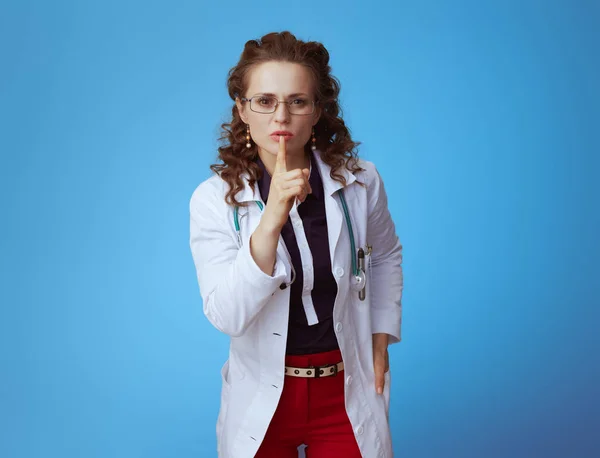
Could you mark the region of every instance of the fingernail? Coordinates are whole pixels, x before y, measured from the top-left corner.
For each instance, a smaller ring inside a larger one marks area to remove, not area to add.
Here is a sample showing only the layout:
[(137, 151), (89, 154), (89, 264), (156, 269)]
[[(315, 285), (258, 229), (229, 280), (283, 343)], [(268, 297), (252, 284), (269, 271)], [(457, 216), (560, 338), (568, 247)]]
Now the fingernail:
[(380, 394), (382, 394), (382, 388), (380, 387), (377, 388), (377, 393)]

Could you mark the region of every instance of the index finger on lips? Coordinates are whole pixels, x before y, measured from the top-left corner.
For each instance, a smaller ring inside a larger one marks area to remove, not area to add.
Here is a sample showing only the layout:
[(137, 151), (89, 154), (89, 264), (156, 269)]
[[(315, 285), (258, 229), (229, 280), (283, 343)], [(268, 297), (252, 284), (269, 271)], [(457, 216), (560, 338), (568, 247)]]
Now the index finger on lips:
[(276, 170), (279, 172), (283, 172), (287, 171), (287, 155), (285, 141), (285, 136), (281, 135), (279, 139), (279, 147), (277, 156), (276, 161)]

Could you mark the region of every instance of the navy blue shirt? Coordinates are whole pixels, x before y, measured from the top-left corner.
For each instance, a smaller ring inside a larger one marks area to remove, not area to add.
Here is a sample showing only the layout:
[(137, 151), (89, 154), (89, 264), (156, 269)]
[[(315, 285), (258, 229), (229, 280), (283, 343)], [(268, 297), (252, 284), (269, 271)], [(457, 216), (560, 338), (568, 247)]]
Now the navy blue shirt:
[[(295, 281), (291, 284), (290, 299), (290, 308), (286, 354), (293, 355), (310, 354), (338, 349), (339, 345), (333, 327), (333, 309), (337, 291), (337, 284), (331, 270), (331, 265), (323, 185), (318, 169), (311, 154), (311, 174), (309, 180), (312, 190), (303, 203), (298, 206), (298, 212), (301, 219), (309, 248), (313, 257), (314, 287), (311, 294), (313, 303), (318, 320), (317, 324), (309, 325), (302, 301), (303, 277), (301, 257), (293, 227), (289, 217), (281, 233), (296, 273)], [(263, 202), (267, 202), (271, 182), (271, 178), (259, 157), (256, 161), (262, 171), (262, 177), (257, 182)]]

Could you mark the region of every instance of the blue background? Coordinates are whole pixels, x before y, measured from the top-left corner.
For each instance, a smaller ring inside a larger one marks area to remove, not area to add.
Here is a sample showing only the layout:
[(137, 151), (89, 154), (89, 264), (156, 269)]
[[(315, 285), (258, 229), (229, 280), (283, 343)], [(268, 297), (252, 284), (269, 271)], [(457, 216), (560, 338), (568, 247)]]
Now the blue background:
[(189, 244), (188, 200), (215, 160), (219, 124), (228, 119), (231, 103), (225, 89), (226, 72), (236, 63), (245, 41), (272, 31), (290, 30), (300, 38), (322, 41), (330, 51), (333, 70), (342, 82), (341, 102), (354, 138), (362, 142), (361, 155), (377, 164), (386, 183), (391, 208), (404, 249), (405, 280), (403, 342), (390, 348), (393, 377), (391, 421), (395, 453), (400, 457), (600, 457), (599, 270), (600, 245), (599, 178), (599, 1), (483, 1), (313, 2), (193, 2), (3, 1), (0, 10), (0, 231), (0, 456), (8, 458), (140, 458), (216, 456), (214, 427), (218, 410), (219, 370), (227, 356), (228, 340), (204, 319)]

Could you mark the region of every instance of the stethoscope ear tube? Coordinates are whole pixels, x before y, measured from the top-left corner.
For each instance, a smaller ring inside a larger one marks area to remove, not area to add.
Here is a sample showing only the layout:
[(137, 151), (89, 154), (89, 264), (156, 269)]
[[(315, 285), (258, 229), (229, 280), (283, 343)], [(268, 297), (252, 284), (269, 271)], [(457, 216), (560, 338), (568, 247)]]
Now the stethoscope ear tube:
[[(240, 247), (241, 245), (240, 224), (239, 210), (239, 206), (236, 205), (233, 210), (233, 215), (234, 227), (237, 234), (238, 241), (240, 242)], [(264, 208), (264, 204), (260, 201), (254, 201), (261, 211), (262, 212)]]
[(351, 251), (352, 271), (353, 275), (358, 276), (359, 274), (359, 270), (357, 265), (356, 254), (355, 256), (356, 251), (354, 234), (349, 212), (346, 200), (342, 188), (336, 192), (339, 195), (346, 222), (347, 228), (348, 228), (351, 247)]
[(235, 231), (237, 232), (238, 236), (238, 240), (242, 241), (241, 240), (240, 233), (239, 214), (239, 208), (240, 207), (236, 206), (234, 208), (234, 216), (233, 216)]

